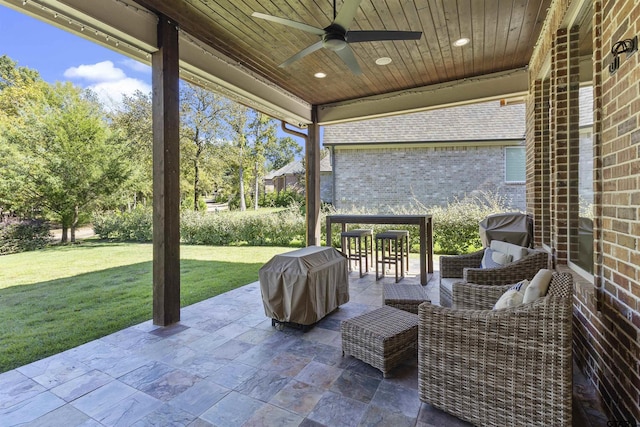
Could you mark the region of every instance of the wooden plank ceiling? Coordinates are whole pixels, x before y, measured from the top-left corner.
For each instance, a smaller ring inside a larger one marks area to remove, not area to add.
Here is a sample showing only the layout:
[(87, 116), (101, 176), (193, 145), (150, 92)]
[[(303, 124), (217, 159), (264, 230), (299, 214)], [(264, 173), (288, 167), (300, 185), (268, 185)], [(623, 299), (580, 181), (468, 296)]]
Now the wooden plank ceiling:
[[(176, 21), (181, 29), (242, 64), (252, 71), (313, 105), (320, 105), (431, 85), (525, 67), (528, 63), (542, 26), (550, 0), (362, 0), (350, 30), (403, 30), (424, 32), (421, 40), (352, 43), (351, 46), (362, 69), (362, 75), (353, 75), (335, 52), (321, 49), (282, 69), (277, 66), (301, 50), (318, 41), (320, 36), (250, 16), (255, 11), (296, 21), (320, 28), (328, 26), (333, 19), (333, 0), (136, 0), (142, 6), (165, 15)], [(452, 42), (463, 37), (470, 38), (470, 43), (462, 47), (454, 47)], [(392, 58), (390, 65), (378, 66), (374, 61), (381, 57)], [(328, 76), (323, 79), (314, 78), (315, 72), (324, 72)], [(343, 0), (337, 0), (337, 11), (343, 5)]]

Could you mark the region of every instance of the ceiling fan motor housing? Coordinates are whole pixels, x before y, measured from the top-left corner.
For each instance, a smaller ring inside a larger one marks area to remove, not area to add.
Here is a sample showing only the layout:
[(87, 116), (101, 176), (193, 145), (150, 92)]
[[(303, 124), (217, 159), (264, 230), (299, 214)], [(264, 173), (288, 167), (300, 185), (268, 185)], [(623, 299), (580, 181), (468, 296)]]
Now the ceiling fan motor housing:
[(338, 51), (343, 49), (347, 46), (347, 42), (343, 34), (331, 33), (326, 33), (323, 37), (323, 47), (333, 51)]

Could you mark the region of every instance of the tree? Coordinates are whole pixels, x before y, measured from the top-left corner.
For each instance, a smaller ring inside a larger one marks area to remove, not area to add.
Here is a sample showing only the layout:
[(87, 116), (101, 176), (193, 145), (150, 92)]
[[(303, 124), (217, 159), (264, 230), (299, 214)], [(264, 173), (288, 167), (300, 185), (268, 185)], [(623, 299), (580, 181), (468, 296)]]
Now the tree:
[(101, 107), (94, 96), (67, 83), (63, 84), (37, 86), (43, 91), (43, 96), (38, 98), (41, 102), (28, 102), (22, 105), (15, 120), (1, 120), (0, 134), (7, 146), (5, 150), (11, 157), (3, 166), (0, 178), (8, 184), (4, 188), (3, 197), (26, 212), (38, 209), (55, 216), (63, 227), (62, 242), (67, 241), (67, 229), (71, 231), (70, 240), (75, 242), (75, 231), (82, 214), (88, 214), (100, 198), (112, 194), (126, 179), (130, 170), (124, 141), (109, 130), (104, 121)]
[(126, 204), (129, 209), (135, 207), (138, 202), (152, 198), (153, 160), (152, 103), (151, 94), (136, 91), (132, 96), (124, 95), (121, 103), (117, 109), (111, 110), (108, 116), (111, 132), (117, 135), (125, 141), (127, 155), (132, 161), (132, 169), (126, 183), (122, 186), (119, 194), (114, 194), (118, 199), (108, 202), (107, 208), (112, 208), (117, 205)]
[(250, 155), (247, 137), (247, 126), (249, 119), (249, 108), (239, 104), (233, 104), (231, 108), (228, 123), (230, 127), (231, 133), (232, 146), (228, 153), (229, 162), (234, 167), (237, 172), (238, 184), (238, 191), (240, 203), (240, 210), (245, 212), (246, 206), (244, 180), (245, 180), (245, 168)]
[(46, 102), (46, 94), (49, 86), (40, 78), (38, 73), (25, 67), (18, 67), (16, 62), (4, 55), (0, 57), (0, 210), (11, 210), (18, 213), (24, 213), (33, 211), (33, 206), (30, 200), (26, 195), (15, 191), (20, 187), (23, 177), (19, 174), (12, 173), (14, 164), (23, 161), (19, 146), (9, 144), (6, 133), (7, 130), (24, 126), (25, 117), (21, 114), (24, 106)]
[(268, 149), (265, 154), (268, 170), (278, 170), (294, 160), (302, 154), (302, 148), (292, 137), (284, 137), (276, 140), (275, 144)]
[(2, 55), (0, 58), (0, 91), (3, 91), (8, 88), (11, 87), (26, 85), (37, 82), (42, 80), (38, 72), (27, 67), (19, 67), (15, 61), (14, 61), (6, 55)]
[(198, 200), (204, 193), (201, 183), (201, 171), (204, 160), (215, 161), (217, 156), (213, 155), (212, 149), (223, 140), (223, 127), (230, 108), (230, 103), (227, 99), (205, 89), (185, 82), (181, 89), (181, 139), (183, 141), (182, 160), (189, 163), (190, 168), (183, 167), (183, 172), (190, 171), (192, 175), (193, 206), (194, 210), (198, 210)]
[(265, 155), (267, 151), (272, 152), (276, 141), (276, 135), (275, 126), (272, 119), (268, 116), (259, 112), (251, 111), (248, 113), (253, 115), (248, 127), (249, 136), (252, 143), (252, 150), (251, 155), (253, 159), (254, 201), (254, 210), (258, 209), (260, 183), (260, 179), (264, 172), (265, 162)]

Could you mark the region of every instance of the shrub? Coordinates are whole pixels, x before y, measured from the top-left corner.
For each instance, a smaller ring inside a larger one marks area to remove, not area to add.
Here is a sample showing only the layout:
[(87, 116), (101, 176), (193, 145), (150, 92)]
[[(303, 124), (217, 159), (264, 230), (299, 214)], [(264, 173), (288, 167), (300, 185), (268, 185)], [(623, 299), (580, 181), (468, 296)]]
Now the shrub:
[(151, 242), (153, 233), (152, 224), (152, 209), (139, 205), (131, 211), (120, 212), (118, 211), (108, 211), (94, 215), (93, 222), (94, 231), (100, 238), (123, 241)]
[(181, 221), (181, 238), (184, 243), (191, 244), (218, 245), (285, 246), (298, 245), (304, 241), (305, 231), (305, 218), (299, 214), (298, 206), (293, 206), (289, 209), (273, 213), (247, 215), (246, 213), (232, 212), (207, 213), (195, 212), (184, 212)]
[(467, 253), (481, 248), (482, 244), (479, 232), (479, 223), (487, 216), (492, 214), (510, 211), (502, 196), (491, 193), (479, 193), (460, 200), (455, 200), (444, 207), (433, 207), (430, 212), (433, 216), (434, 230), (434, 245), (439, 253), (450, 254), (456, 254)]
[(305, 205), (305, 194), (292, 189), (286, 189), (279, 192), (271, 192), (264, 195), (260, 198), (259, 205), (263, 207), (288, 207), (294, 205)]
[[(240, 208), (240, 196), (239, 194), (235, 194), (234, 196), (230, 198), (228, 203), (229, 205), (229, 209), (234, 210), (239, 210)], [(245, 199), (245, 204), (247, 208), (249, 208), (253, 206), (253, 200), (250, 194), (246, 193), (244, 197)]]
[(34, 250), (44, 248), (51, 240), (49, 224), (41, 220), (29, 219), (27, 220), (22, 220), (0, 223), (0, 254), (8, 254)]
[(233, 237), (233, 215), (225, 213), (224, 217), (221, 213), (208, 213), (192, 211), (186, 211), (182, 213), (180, 231), (182, 241), (189, 244), (204, 245), (226, 245)]

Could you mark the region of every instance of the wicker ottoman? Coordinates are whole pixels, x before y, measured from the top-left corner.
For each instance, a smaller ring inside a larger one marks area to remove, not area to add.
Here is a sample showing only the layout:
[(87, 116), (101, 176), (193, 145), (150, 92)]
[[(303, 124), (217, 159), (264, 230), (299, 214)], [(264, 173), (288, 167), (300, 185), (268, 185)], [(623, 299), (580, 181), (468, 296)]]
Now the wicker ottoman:
[(383, 306), (372, 311), (342, 322), (341, 327), (343, 355), (350, 355), (382, 371), (384, 377), (407, 356), (417, 352), (418, 315), (389, 306)]
[(418, 284), (402, 284), (388, 283), (383, 285), (383, 301), (384, 305), (390, 306), (416, 314), (418, 313), (418, 306), (424, 302), (430, 302), (423, 287)]

